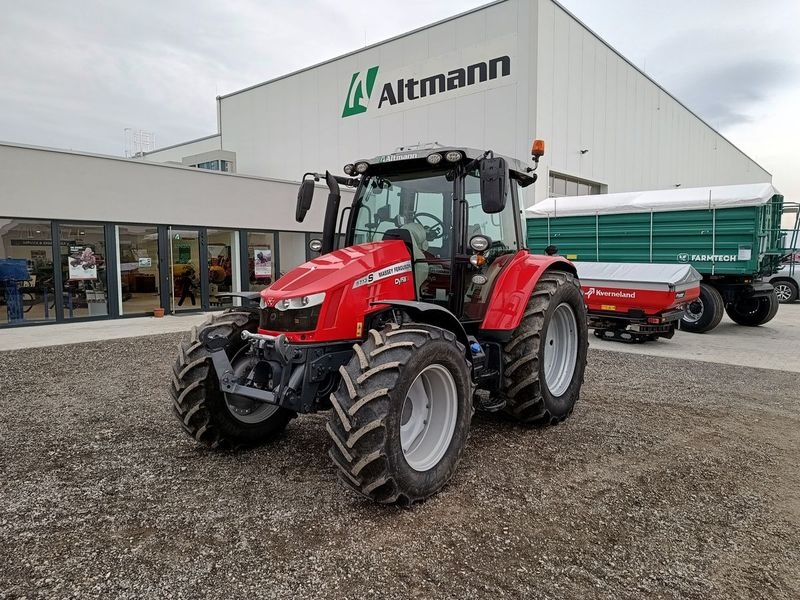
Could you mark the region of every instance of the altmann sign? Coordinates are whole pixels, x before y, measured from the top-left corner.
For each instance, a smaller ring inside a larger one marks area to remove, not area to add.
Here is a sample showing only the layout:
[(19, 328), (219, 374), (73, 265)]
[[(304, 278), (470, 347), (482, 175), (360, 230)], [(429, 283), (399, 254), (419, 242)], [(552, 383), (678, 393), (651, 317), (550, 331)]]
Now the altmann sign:
[(453, 95), (457, 92), (480, 84), (511, 77), (511, 55), (503, 54), (484, 60), (446, 70), (429, 73), (419, 78), (412, 76), (389, 77), (387, 81), (380, 86), (380, 94), (377, 93), (375, 85), (380, 66), (373, 66), (365, 72), (357, 72), (352, 75), (342, 114), (343, 118), (367, 112), (372, 106), (376, 111), (411, 103), (420, 103), (435, 96), (444, 95)]

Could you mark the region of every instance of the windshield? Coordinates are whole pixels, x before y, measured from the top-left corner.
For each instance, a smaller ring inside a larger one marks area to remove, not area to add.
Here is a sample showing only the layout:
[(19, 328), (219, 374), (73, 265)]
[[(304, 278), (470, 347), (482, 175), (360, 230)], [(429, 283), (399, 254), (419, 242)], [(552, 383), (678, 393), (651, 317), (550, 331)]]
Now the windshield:
[(452, 214), (453, 182), (446, 179), (444, 172), (435, 176), (429, 172), (419, 172), (384, 176), (370, 176), (363, 185), (354, 227), (354, 244), (381, 241), (388, 230), (400, 228), (410, 230), (415, 247), (435, 258), (449, 257), (452, 231)]

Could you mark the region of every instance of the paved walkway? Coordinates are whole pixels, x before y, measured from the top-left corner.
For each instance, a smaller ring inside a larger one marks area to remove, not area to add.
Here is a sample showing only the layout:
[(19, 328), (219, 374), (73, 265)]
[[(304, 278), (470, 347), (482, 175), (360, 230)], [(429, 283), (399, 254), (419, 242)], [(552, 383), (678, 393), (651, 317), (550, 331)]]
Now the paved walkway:
[(178, 316), (166, 316), (162, 318), (148, 317), (130, 318), (100, 321), (70, 323), (6, 328), (0, 329), (0, 351), (68, 344), (122, 338), (188, 331), (191, 327), (204, 321), (208, 317), (208, 313), (192, 313)]
[[(590, 344), (592, 348), (603, 350), (743, 366), (789, 371), (800, 373), (800, 303), (781, 306), (775, 319), (764, 326), (752, 328), (738, 326), (725, 317), (720, 325), (711, 332), (704, 334), (678, 332), (673, 339), (633, 345), (601, 340), (590, 334)], [(0, 329), (0, 351), (34, 347), (39, 347), (186, 331), (208, 318), (206, 312), (159, 318), (149, 317)]]

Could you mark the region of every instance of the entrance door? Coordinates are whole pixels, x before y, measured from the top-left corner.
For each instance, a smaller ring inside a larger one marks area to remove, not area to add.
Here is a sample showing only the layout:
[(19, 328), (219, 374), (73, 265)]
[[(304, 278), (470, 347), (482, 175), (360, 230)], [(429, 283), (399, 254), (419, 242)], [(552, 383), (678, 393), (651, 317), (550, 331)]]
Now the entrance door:
[(184, 311), (199, 310), (203, 309), (203, 299), (208, 296), (202, 282), (205, 278), (201, 277), (201, 271), (204, 267), (204, 261), (201, 252), (201, 232), (197, 229), (181, 229), (170, 227), (168, 231), (169, 243), (169, 265), (171, 289), (170, 297), (171, 311), (175, 313)]

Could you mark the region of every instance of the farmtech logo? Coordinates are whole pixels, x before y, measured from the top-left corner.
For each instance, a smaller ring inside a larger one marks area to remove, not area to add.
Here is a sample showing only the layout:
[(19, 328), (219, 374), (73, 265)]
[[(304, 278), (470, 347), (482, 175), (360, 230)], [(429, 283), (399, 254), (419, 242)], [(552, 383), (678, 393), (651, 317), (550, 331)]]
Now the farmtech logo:
[(352, 76), (342, 115), (342, 118), (366, 112), (368, 107), (369, 100), (375, 83), (379, 67), (375, 66), (367, 70), (366, 75), (364, 75), (360, 72), (356, 72)]

